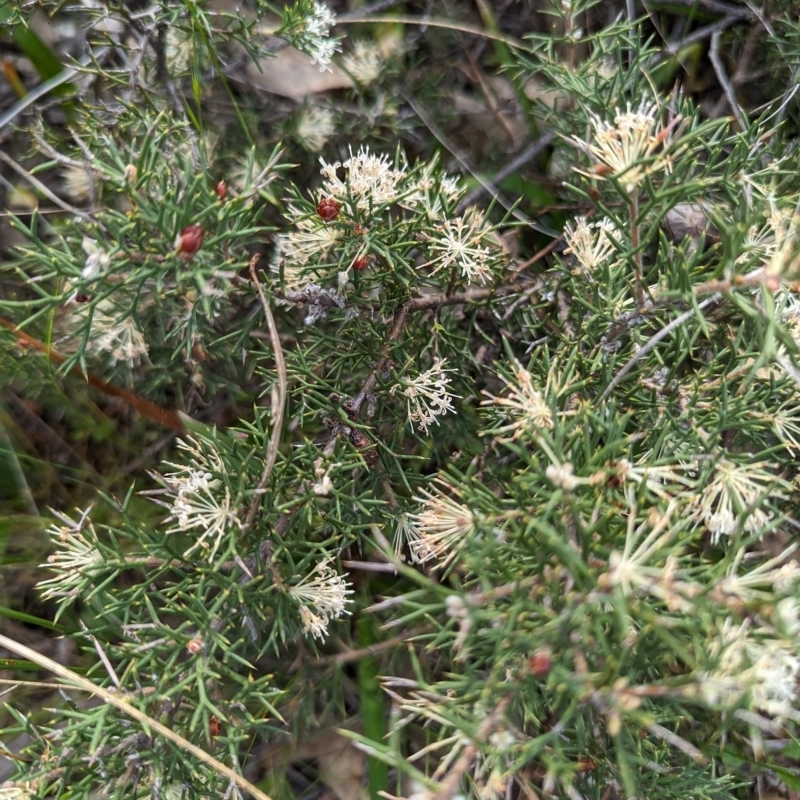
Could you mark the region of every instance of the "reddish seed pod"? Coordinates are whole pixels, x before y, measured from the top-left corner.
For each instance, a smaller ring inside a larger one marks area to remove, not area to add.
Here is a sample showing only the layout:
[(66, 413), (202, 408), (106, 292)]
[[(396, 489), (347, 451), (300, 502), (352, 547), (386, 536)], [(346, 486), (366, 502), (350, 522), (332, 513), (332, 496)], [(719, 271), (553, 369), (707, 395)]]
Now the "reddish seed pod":
[(352, 266), (354, 270), (361, 271), (365, 269), (368, 265), (368, 260), (366, 255), (357, 258), (352, 262)]
[(225, 181), (221, 179), (216, 185), (215, 190), (218, 197), (221, 202), (224, 202), (227, 196), (227, 187)]
[(75, 302), (81, 304), (88, 303), (91, 299), (91, 295), (82, 293), (75, 295)]
[(542, 677), (546, 675), (552, 667), (552, 651), (548, 648), (544, 647), (536, 650), (529, 659), (529, 664), (532, 674), (537, 677)]
[(199, 224), (195, 223), (184, 228), (176, 239), (175, 246), (182, 257), (190, 262), (200, 249), (203, 243), (204, 236), (204, 232), (202, 228)]
[(322, 198), (318, 204), (316, 210), (318, 215), (326, 222), (330, 222), (338, 217), (340, 209), (340, 204), (332, 198)]
[(222, 725), (216, 716), (212, 715), (209, 719), (209, 733), (211, 737), (216, 737), (220, 735), (222, 731)]

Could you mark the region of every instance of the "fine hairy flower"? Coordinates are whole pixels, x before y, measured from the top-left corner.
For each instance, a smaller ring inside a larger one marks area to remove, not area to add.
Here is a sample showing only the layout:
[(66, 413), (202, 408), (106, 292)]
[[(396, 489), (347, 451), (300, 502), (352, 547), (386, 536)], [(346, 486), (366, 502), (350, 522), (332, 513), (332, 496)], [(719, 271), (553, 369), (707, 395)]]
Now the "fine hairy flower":
[(275, 248), (271, 261), (271, 270), (278, 272), (282, 263), (288, 290), (299, 290), (314, 279), (313, 273), (306, 272), (303, 268), (314, 258), (324, 258), (331, 249), (337, 244), (341, 237), (341, 232), (332, 226), (316, 225), (311, 220), (300, 220), (297, 224), (299, 230), (278, 234), (275, 238)]
[(107, 270), (111, 260), (110, 256), (103, 248), (99, 247), (96, 241), (88, 237), (84, 237), (82, 244), (82, 248), (87, 256), (81, 275), (83, 279), (91, 281), (96, 279)]
[(534, 387), (532, 374), (518, 362), (514, 362), (514, 374), (516, 381), (509, 380), (501, 376), (510, 391), (506, 397), (496, 397), (486, 392), (488, 399), (481, 402), (482, 406), (495, 406), (510, 418), (510, 422), (498, 429), (497, 433), (512, 433), (512, 439), (517, 439), (527, 431), (542, 429), (551, 429), (553, 425), (553, 415), (542, 394)]
[[(681, 595), (693, 593), (688, 585), (675, 579), (680, 577), (675, 558), (664, 554), (665, 548), (674, 540), (684, 523), (672, 520), (677, 507), (674, 500), (665, 511), (652, 507), (645, 521), (636, 527), (636, 507), (632, 504), (628, 514), (627, 532), (623, 552), (611, 551), (608, 563), (609, 569), (600, 579), (599, 584), (603, 587), (619, 587), (626, 596), (640, 589), (663, 601), (672, 610), (692, 607)], [(659, 567), (653, 564), (653, 560), (664, 561)], [(650, 532), (642, 538), (645, 531), (649, 526)]]
[(437, 478), (432, 491), (421, 490), (421, 496), (413, 498), (421, 504), (420, 512), (408, 515), (408, 520), (420, 537), (409, 541), (413, 561), (419, 564), (453, 555), (456, 547), (464, 543), (467, 536), (475, 529), (475, 517), (471, 510), (459, 502), (460, 495), (457, 489), (445, 479)]
[(365, 40), (358, 40), (354, 43), (352, 51), (344, 55), (341, 60), (342, 66), (349, 75), (363, 87), (373, 83), (379, 76), (384, 63), (379, 48), (375, 43)]
[(295, 136), (299, 144), (309, 152), (319, 152), (335, 132), (334, 115), (328, 107), (312, 104), (307, 104), (301, 110), (297, 118), (295, 128)]
[(185, 552), (186, 557), (198, 549), (208, 550), (208, 557), (213, 558), (223, 541), (227, 532), (233, 528), (240, 528), (241, 524), (228, 487), (222, 479), (216, 476), (226, 474), (225, 465), (216, 450), (207, 442), (202, 443), (190, 436), (185, 440), (179, 441), (179, 447), (189, 456), (187, 464), (177, 464), (166, 462), (168, 466), (175, 467), (175, 472), (165, 474), (161, 479), (172, 496), (172, 518), (178, 523), (166, 532), (170, 533), (200, 530), (201, 534)]
[(84, 531), (89, 532), (89, 539), (96, 540), (92, 523), (88, 517), (91, 507), (79, 513), (79, 517), (75, 520), (57, 511), (53, 512), (63, 524), (51, 526), (47, 531), (57, 549), (42, 566), (55, 573), (54, 577), (37, 583), (38, 588), (43, 589), (42, 597), (46, 599), (72, 599), (78, 596), (80, 586), (91, 573), (92, 567), (104, 563), (104, 559), (94, 543), (85, 537)]
[[(739, 567), (746, 551), (740, 550), (723, 578), (716, 583), (713, 592), (715, 597), (734, 597), (746, 602), (756, 600), (769, 602), (774, 596), (773, 592), (787, 592), (800, 578), (800, 564), (795, 560), (787, 560), (797, 550), (798, 544), (794, 543), (777, 556), (768, 560), (746, 573), (739, 573)], [(770, 591), (765, 591), (766, 586)]]
[(315, 1), (306, 9), (308, 13), (299, 24), (286, 30), (278, 31), (281, 35), (288, 39), (293, 46), (309, 55), (314, 63), (318, 63), (321, 71), (331, 71), (330, 66), (331, 60), (335, 52), (340, 51), (341, 47), (338, 41), (330, 38), (330, 30), (335, 24), (335, 16), (326, 4)]
[(620, 231), (612, 221), (606, 218), (598, 222), (588, 223), (585, 217), (580, 216), (576, 218), (574, 227), (569, 222), (565, 227), (564, 236), (568, 247), (564, 250), (564, 254), (573, 254), (584, 269), (591, 273), (600, 266), (608, 262), (610, 264), (616, 263), (617, 250), (622, 243), (622, 239)]
[(593, 129), (592, 141), (588, 143), (573, 136), (573, 141), (580, 149), (585, 150), (598, 162), (596, 170), (588, 172), (576, 171), (593, 178), (604, 178), (610, 175), (618, 179), (628, 195), (634, 195), (646, 176), (667, 167), (669, 163), (663, 156), (655, 156), (656, 151), (663, 145), (664, 137), (656, 116), (658, 109), (657, 103), (650, 104), (642, 103), (637, 110), (632, 111), (629, 104), (626, 111), (617, 110), (612, 125), (594, 114), (590, 115)]
[(717, 666), (712, 672), (704, 673), (699, 680), (700, 695), (709, 706), (726, 706), (737, 703), (744, 694), (748, 693), (751, 707), (772, 717), (779, 723), (789, 718), (797, 720), (800, 716), (795, 709), (798, 697), (798, 679), (800, 675), (800, 659), (787, 643), (775, 637), (774, 631), (750, 631), (749, 620), (737, 625), (729, 618), (724, 623), (720, 638), (711, 644), (711, 655), (719, 654)]
[(148, 353), (148, 347), (143, 335), (132, 315), (128, 315), (121, 319), (99, 307), (93, 312), (91, 332), (87, 346), (87, 351), (94, 355), (106, 355), (111, 365), (119, 363), (125, 363), (131, 368), (140, 364), (142, 360)]
[(491, 276), (491, 266), (500, 254), (499, 247), (490, 239), (490, 231), (486, 226), (481, 212), (473, 208), (464, 215), (446, 221), (435, 230), (427, 244), (432, 256), (428, 264), (433, 267), (433, 275), (443, 269), (458, 268), (462, 276), (469, 282), (478, 281), (484, 284)]
[(772, 513), (757, 506), (768, 498), (783, 499), (784, 495), (782, 491), (790, 489), (791, 484), (764, 468), (771, 466), (766, 462), (739, 464), (723, 457), (716, 464), (713, 478), (709, 480), (701, 493), (694, 498), (694, 517), (707, 527), (715, 544), (723, 536), (731, 536), (743, 520), (743, 529), (748, 532), (755, 532), (767, 525), (772, 520)]
[(451, 394), (448, 385), (451, 380), (446, 374), (449, 370), (446, 366), (446, 359), (435, 357), (433, 366), (425, 372), (412, 379), (404, 378), (389, 391), (393, 394), (399, 389), (407, 400), (409, 422), (417, 425), (420, 431), (427, 434), (429, 426), (433, 423), (439, 424), (437, 417), (450, 411), (456, 413), (451, 401), (458, 396)]
[(346, 604), (353, 601), (347, 597), (353, 593), (351, 585), (330, 566), (332, 559), (326, 558), (314, 567), (312, 571), (297, 584), (288, 589), (288, 593), (301, 604), (299, 611), (304, 633), (311, 633), (314, 638), (323, 639), (328, 635), (328, 623), (342, 615), (351, 613), (346, 609)]
[[(394, 202), (402, 195), (402, 184), (406, 171), (392, 169), (388, 154), (378, 156), (370, 153), (368, 147), (362, 147), (355, 156), (350, 150), (350, 158), (343, 163), (337, 162), (329, 164), (320, 158), (322, 166), (320, 171), (324, 179), (322, 196), (330, 197), (344, 202), (351, 198), (360, 210), (367, 210), (374, 206), (389, 204)], [(344, 181), (337, 176), (338, 168), (344, 168), (346, 175)]]

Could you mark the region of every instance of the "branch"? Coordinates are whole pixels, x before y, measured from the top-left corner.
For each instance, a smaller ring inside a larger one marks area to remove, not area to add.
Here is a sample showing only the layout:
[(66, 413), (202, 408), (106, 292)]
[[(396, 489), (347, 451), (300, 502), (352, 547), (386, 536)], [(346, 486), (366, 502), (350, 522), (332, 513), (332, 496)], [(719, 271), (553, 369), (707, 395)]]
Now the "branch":
[[(82, 376), (89, 385), (93, 386), (109, 396), (120, 398), (135, 408), (139, 413), (181, 433), (185, 433), (185, 427), (177, 411), (165, 409), (126, 390), (115, 386), (107, 382), (91, 373), (84, 374), (78, 365), (71, 367), (71, 371)], [(55, 350), (20, 330), (12, 323), (0, 317), (0, 324), (10, 330), (25, 344), (46, 355), (53, 361), (60, 364), (66, 362), (67, 358)]]
[(277, 328), (270, 307), (257, 276), (256, 267), (260, 259), (260, 254), (256, 253), (252, 258), (249, 265), (250, 274), (259, 295), (266, 318), (272, 345), (278, 377), (277, 398), (273, 398), (273, 403), (271, 408), (273, 428), (267, 448), (264, 469), (246, 517), (242, 530), (243, 535), (249, 530), (253, 523), (257, 514), (273, 468), (276, 462), (284, 415), (284, 410), (288, 383), (285, 362)]

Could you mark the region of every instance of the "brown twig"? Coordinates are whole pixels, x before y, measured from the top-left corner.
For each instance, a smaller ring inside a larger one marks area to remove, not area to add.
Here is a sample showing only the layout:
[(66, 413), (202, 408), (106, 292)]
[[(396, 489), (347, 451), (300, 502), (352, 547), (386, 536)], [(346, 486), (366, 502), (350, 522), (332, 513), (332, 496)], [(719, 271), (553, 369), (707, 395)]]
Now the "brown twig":
[[(79, 365), (75, 365), (71, 371), (80, 375), (91, 385), (108, 395), (122, 399), (136, 409), (139, 413), (181, 433), (185, 433), (185, 427), (178, 413), (171, 410), (165, 409), (126, 390), (113, 385), (103, 380), (92, 373), (84, 374)], [(20, 330), (12, 323), (0, 317), (0, 324), (10, 330), (17, 336), (21, 343), (47, 355), (50, 360), (60, 364), (65, 362), (67, 358), (55, 350)]]
[(274, 399), (271, 411), (273, 428), (267, 447), (264, 469), (242, 528), (242, 533), (248, 532), (257, 514), (273, 468), (276, 462), (284, 416), (284, 410), (288, 383), (285, 362), (276, 324), (268, 302), (257, 276), (256, 268), (261, 256), (257, 253), (251, 259), (249, 266), (250, 275), (258, 293), (265, 315), (270, 335), (278, 378), (277, 395)]

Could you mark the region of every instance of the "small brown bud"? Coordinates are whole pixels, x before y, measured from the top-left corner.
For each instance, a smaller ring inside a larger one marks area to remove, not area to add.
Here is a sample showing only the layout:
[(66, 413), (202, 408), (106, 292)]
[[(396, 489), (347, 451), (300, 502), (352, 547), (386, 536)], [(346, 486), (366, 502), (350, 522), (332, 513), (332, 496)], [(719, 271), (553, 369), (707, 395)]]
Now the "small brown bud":
[(353, 269), (359, 271), (363, 271), (368, 265), (368, 260), (366, 255), (355, 258), (352, 264)]
[(220, 735), (222, 731), (222, 724), (216, 716), (212, 715), (209, 719), (209, 733), (211, 737), (216, 737)]
[(91, 294), (80, 293), (75, 296), (75, 302), (81, 304), (88, 303), (91, 299)]
[(224, 180), (217, 182), (215, 187), (215, 191), (220, 201), (224, 202), (227, 196), (227, 188), (226, 184)]
[(201, 652), (203, 645), (203, 640), (199, 637), (195, 637), (186, 644), (186, 648), (189, 653), (195, 655)]
[(318, 215), (327, 223), (337, 218), (340, 210), (340, 205), (334, 198), (322, 198), (318, 204), (316, 210)]
[(203, 227), (196, 223), (185, 227), (176, 239), (175, 245), (176, 249), (185, 260), (191, 261), (200, 249), (203, 243), (204, 237)]

